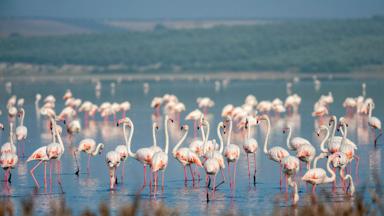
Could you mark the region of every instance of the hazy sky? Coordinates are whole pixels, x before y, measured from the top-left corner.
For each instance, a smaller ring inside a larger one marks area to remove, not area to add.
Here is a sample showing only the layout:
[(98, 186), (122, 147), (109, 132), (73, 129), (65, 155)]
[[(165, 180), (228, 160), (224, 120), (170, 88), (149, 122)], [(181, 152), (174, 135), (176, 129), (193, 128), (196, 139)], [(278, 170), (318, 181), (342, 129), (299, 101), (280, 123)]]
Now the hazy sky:
[(15, 17), (24, 16), (55, 17), (90, 18), (122, 18), (145, 19), (162, 18), (162, 19), (185, 18), (290, 18), (326, 18), (365, 17), (377, 14), (384, 14), (384, 0), (0, 0), (0, 16), (11, 16)]

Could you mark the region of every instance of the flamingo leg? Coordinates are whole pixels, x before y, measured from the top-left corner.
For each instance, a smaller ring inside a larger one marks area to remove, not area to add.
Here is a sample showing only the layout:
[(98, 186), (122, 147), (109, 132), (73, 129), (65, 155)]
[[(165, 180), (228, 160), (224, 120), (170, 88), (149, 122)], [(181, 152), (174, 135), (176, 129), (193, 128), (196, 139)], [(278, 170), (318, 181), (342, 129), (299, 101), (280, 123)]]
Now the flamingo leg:
[(233, 186), (236, 187), (236, 175), (237, 161), (234, 161), (234, 167), (233, 182)]
[(60, 187), (62, 194), (63, 192), (61, 178), (61, 161), (59, 160), (57, 160), (57, 180), (58, 184)]
[(250, 168), (249, 155), (247, 154), (246, 153), (248, 165), (248, 174), (249, 184), (250, 186), (250, 180), (251, 182), (250, 177)]
[(212, 197), (214, 200), (215, 195), (216, 185), (216, 174), (214, 175), (213, 188), (213, 193)]
[(280, 192), (282, 188), (282, 167), (280, 163)]
[(286, 197), (288, 194), (288, 182), (287, 178), (288, 178), (286, 174), (285, 175), (285, 187)]
[(77, 159), (76, 152), (77, 151), (73, 151), (73, 153), (75, 160), (77, 168), (77, 171), (76, 169), (75, 173), (77, 176), (79, 175), (80, 167)]
[(88, 157), (87, 166), (87, 172), (89, 176), (90, 173), (90, 160), (91, 156), (89, 153)]
[(122, 173), (121, 180), (123, 183), (123, 181), (125, 177), (125, 161), (123, 161), (122, 164)]
[(316, 190), (316, 185), (315, 183), (312, 187), (312, 193), (315, 194)]
[(254, 154), (254, 174), (253, 178), (254, 182), (254, 185), (256, 185), (256, 174), (257, 170), (256, 159), (256, 153), (252, 153)]
[(191, 165), (189, 165), (190, 171), (192, 177), (193, 185), (195, 184), (195, 180), (194, 173), (193, 173)]
[(49, 170), (50, 168), (50, 192), (52, 192), (52, 162), (51, 159), (49, 163), (50, 167)]
[(358, 182), (359, 177), (358, 173), (359, 167), (359, 163), (360, 157), (356, 155), (354, 156), (356, 161), (355, 162), (355, 177)]
[(230, 189), (232, 192), (232, 179), (230, 169), (230, 165), (229, 161), (227, 161), (228, 167), (228, 175), (230, 179), (229, 178)]
[(165, 170), (166, 169), (162, 170), (162, 192), (164, 192), (164, 180)]
[(36, 187), (38, 187), (39, 189), (40, 186), (34, 175), (34, 171), (39, 165), (40, 167), (40, 165), (42, 162), (43, 161), (39, 161), (30, 171), (30, 173), (35, 183)]
[[(337, 176), (333, 182), (332, 191), (335, 192), (336, 192), (337, 178)], [(336, 169), (334, 166), (333, 171), (335, 173), (336, 173)]]
[(48, 162), (44, 161), (44, 189), (46, 189), (47, 180), (46, 179), (46, 171), (47, 163)]

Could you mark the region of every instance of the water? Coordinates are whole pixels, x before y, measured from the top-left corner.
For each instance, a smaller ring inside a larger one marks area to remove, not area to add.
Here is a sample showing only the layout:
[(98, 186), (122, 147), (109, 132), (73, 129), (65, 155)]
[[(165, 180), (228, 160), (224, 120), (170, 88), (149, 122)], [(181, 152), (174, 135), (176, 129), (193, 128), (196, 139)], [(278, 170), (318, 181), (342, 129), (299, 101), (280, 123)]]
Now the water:
[[(227, 87), (215, 88), (214, 81), (149, 81), (149, 93), (143, 93), (143, 81), (125, 81), (116, 84), (115, 92), (111, 92), (110, 82), (103, 82), (100, 97), (96, 96), (93, 82), (45, 82), (21, 81), (13, 82), (13, 94), (25, 98), (26, 119), (25, 123), (29, 130), (26, 145), (27, 156), (39, 147), (49, 143), (50, 136), (46, 131), (44, 118), (37, 122), (34, 107), (35, 93), (41, 93), (44, 97), (52, 93), (56, 98), (56, 112), (60, 111), (64, 104), (62, 97), (66, 89), (70, 88), (74, 96), (83, 100), (89, 100), (97, 104), (107, 101), (111, 102), (129, 100), (133, 106), (128, 114), (135, 124), (135, 131), (133, 139), (133, 150), (151, 145), (152, 141), (151, 131), (152, 111), (149, 105), (153, 97), (169, 93), (175, 94), (188, 107), (182, 116), (196, 108), (196, 97), (209, 96), (217, 103), (209, 110), (211, 125), (212, 137), (217, 139), (215, 127), (220, 120), (221, 107), (229, 103), (241, 105), (248, 94), (254, 94), (258, 100), (272, 100), (277, 97), (284, 100), (286, 96), (286, 82), (282, 80), (259, 80), (257, 81), (231, 81)], [(104, 160), (106, 152), (114, 149), (116, 145), (123, 143), (122, 128), (113, 124), (105, 125), (98, 115), (96, 122), (91, 122), (91, 126), (83, 128), (82, 132), (75, 136), (72, 146), (64, 132), (65, 152), (62, 158), (62, 175), (64, 194), (60, 194), (58, 187), (54, 184), (51, 192), (42, 188), (35, 192), (34, 184), (29, 172), (36, 162), (25, 164), (25, 158), (20, 161), (13, 172), (13, 180), (11, 188), (11, 196), (7, 196), (5, 191), (1, 191), (1, 198), (18, 206), (23, 198), (32, 195), (37, 213), (47, 213), (52, 202), (63, 198), (76, 215), (86, 208), (97, 211), (99, 202), (105, 202), (114, 212), (123, 204), (132, 203), (137, 189), (141, 186), (143, 177), (142, 164), (130, 158), (126, 161), (125, 168), (126, 175), (123, 183), (118, 184), (116, 191), (110, 191), (108, 170)], [(257, 154), (257, 187), (249, 186), (247, 172), (247, 161), (243, 150), (238, 164), (235, 193), (231, 195), (228, 182), (218, 188), (215, 200), (207, 204), (204, 185), (204, 181), (200, 181), (200, 186), (192, 187), (192, 182), (188, 182), (188, 187), (184, 186), (182, 166), (170, 155), (165, 178), (165, 191), (157, 196), (156, 200), (152, 199), (147, 188), (142, 192), (142, 202), (148, 209), (162, 202), (169, 207), (176, 207), (180, 213), (196, 214), (223, 213), (230, 209), (244, 214), (272, 212), (274, 204), (284, 207), (290, 205), (285, 200), (279, 187), (279, 166), (266, 158), (262, 151), (264, 126), (259, 126), (256, 131), (255, 136), (260, 144)], [(346, 112), (341, 105), (345, 97), (350, 96), (355, 97), (361, 94), (361, 80), (323, 80), (320, 90), (315, 91), (312, 80), (303, 80), (293, 85), (293, 92), (297, 93), (303, 98), (299, 115), (287, 120), (295, 125), (294, 134), (309, 139), (319, 152), (319, 140), (314, 133), (315, 121), (311, 114), (314, 102), (322, 95), (332, 90), (335, 100), (330, 109), (333, 114), (340, 116)], [(383, 140), (375, 150), (368, 134), (368, 128), (356, 122), (361, 122), (360, 116), (349, 120), (349, 138), (357, 144), (359, 148), (357, 152), (360, 157), (359, 180), (356, 184), (359, 191), (363, 185), (373, 187), (374, 173), (384, 178), (381, 164)], [(80, 157), (81, 171), (80, 178), (74, 175), (75, 163), (71, 152), (81, 139), (86, 137), (91, 137), (105, 144), (105, 149), (102, 154), (91, 159), (91, 172), (89, 176), (85, 173), (87, 157), (83, 152)], [(373, 114), (382, 119), (384, 103), (381, 94), (384, 90), (381, 80), (367, 80), (367, 95), (375, 100), (376, 106)], [(285, 141), (286, 137), (282, 132), (286, 119), (282, 118), (272, 120), (273, 131), (270, 146), (280, 145), (286, 148)], [(5, 102), (12, 95), (1, 90), (0, 97), (2, 111), (1, 122), (6, 122)], [(300, 185), (300, 206), (309, 203), (309, 193), (305, 188), (305, 184)], [(340, 187), (327, 201), (339, 201), (345, 198)], [(317, 193), (331, 192), (331, 184), (319, 186)], [(43, 166), (36, 170), (35, 175), (42, 186)], [(0, 135), (2, 144), (6, 141), (8, 129)], [(171, 148), (176, 142), (178, 135), (172, 132)], [(161, 128), (158, 139), (161, 146), (164, 142)], [(321, 161), (319, 166), (324, 167), (326, 161)], [(118, 168), (119, 178), (122, 169)], [(279, 202), (275, 203), (276, 198), (281, 198)], [(191, 129), (188, 137), (192, 137)], [(240, 145), (242, 140), (236, 140)], [(222, 178), (218, 174), (218, 181)]]

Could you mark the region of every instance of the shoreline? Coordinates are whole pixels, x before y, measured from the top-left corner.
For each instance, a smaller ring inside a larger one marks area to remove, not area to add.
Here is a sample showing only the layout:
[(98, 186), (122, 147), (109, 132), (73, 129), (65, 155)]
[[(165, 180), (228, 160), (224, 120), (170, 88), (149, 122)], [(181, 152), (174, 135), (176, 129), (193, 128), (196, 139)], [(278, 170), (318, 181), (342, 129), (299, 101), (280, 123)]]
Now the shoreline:
[(281, 72), (213, 72), (209, 73), (163, 73), (133, 74), (120, 74), (116, 73), (112, 74), (85, 74), (77, 75), (73, 74), (61, 75), (27, 75), (5, 76), (1, 73), (0, 78), (1, 81), (31, 81), (35, 82), (40, 81), (76, 81), (74, 80), (81, 81), (96, 80), (105, 81), (168, 81), (185, 80), (189, 81), (198, 80), (269, 80), (290, 80), (298, 78), (301, 79), (311, 79), (315, 76), (320, 79), (350, 79), (354, 80), (373, 79), (384, 79), (384, 73), (378, 72), (371, 72), (365, 73), (361, 72), (343, 73), (303, 73)]

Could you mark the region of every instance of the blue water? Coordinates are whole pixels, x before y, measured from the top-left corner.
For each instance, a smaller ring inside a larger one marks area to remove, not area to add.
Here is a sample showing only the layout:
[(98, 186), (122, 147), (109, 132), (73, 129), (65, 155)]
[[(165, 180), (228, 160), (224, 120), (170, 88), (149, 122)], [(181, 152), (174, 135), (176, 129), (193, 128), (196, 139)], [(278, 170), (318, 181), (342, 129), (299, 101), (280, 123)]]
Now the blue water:
[[(277, 97), (284, 100), (286, 96), (286, 80), (254, 80), (252, 81), (232, 81), (225, 87), (216, 88), (213, 81), (148, 81), (150, 88), (146, 94), (143, 90), (143, 81), (123, 81), (116, 84), (115, 92), (111, 91), (109, 81), (102, 82), (102, 90), (100, 96), (95, 95), (94, 85), (91, 81), (73, 82), (62, 81), (54, 82), (22, 81), (13, 82), (12, 93), (0, 91), (0, 108), (3, 112), (0, 121), (6, 124), (7, 120), (5, 104), (8, 98), (14, 94), (25, 99), (26, 118), (25, 123), (28, 128), (28, 136), (25, 149), (27, 157), (38, 147), (48, 144), (50, 139), (44, 118), (37, 120), (34, 106), (35, 94), (39, 93), (45, 96), (52, 93), (56, 98), (56, 113), (60, 112), (64, 105), (62, 97), (66, 89), (71, 89), (75, 97), (101, 104), (103, 101), (118, 102), (130, 100), (132, 107), (128, 114), (136, 126), (133, 138), (133, 149), (151, 145), (152, 141), (151, 131), (152, 111), (149, 105), (154, 96), (161, 96), (166, 93), (173, 93), (186, 105), (187, 111), (182, 114), (182, 119), (190, 111), (196, 108), (196, 97), (209, 96), (217, 103), (210, 111), (211, 131), (215, 131), (216, 126), (219, 121), (222, 107), (227, 104), (241, 105), (248, 94), (254, 94), (258, 100), (272, 100)], [(95, 121), (91, 122), (89, 127), (84, 127), (81, 133), (75, 136), (72, 145), (66, 133), (62, 134), (66, 149), (62, 159), (62, 175), (64, 194), (60, 194), (59, 188), (54, 184), (51, 192), (42, 188), (35, 190), (33, 181), (29, 172), (36, 162), (25, 164), (25, 158), (20, 160), (16, 168), (12, 170), (13, 178), (10, 197), (4, 190), (0, 193), (1, 198), (19, 206), (22, 199), (29, 196), (33, 197), (36, 213), (47, 214), (52, 203), (65, 199), (67, 205), (76, 215), (88, 208), (97, 212), (99, 202), (104, 202), (116, 213), (119, 207), (134, 200), (136, 192), (141, 186), (143, 178), (143, 166), (131, 157), (126, 161), (124, 182), (119, 182), (116, 191), (110, 191), (108, 171), (104, 158), (106, 153), (124, 142), (121, 128), (111, 123), (105, 125), (99, 115)], [(245, 214), (270, 213), (275, 205), (284, 207), (289, 205), (279, 187), (279, 166), (267, 158), (262, 151), (264, 136), (263, 126), (256, 127), (255, 136), (260, 144), (257, 156), (257, 183), (255, 187), (248, 184), (246, 156), (243, 151), (238, 164), (235, 192), (231, 194), (228, 182), (220, 186), (213, 201), (207, 204), (203, 179), (198, 186), (192, 187), (192, 182), (188, 182), (188, 187), (184, 186), (182, 166), (170, 155), (165, 177), (165, 189), (155, 199), (149, 195), (148, 187), (142, 192), (141, 203), (148, 209), (163, 203), (168, 207), (177, 208), (179, 213), (198, 214), (217, 214), (232, 211)], [(319, 91), (315, 90), (312, 80), (303, 80), (293, 85), (293, 91), (302, 97), (302, 103), (300, 107), (300, 115), (289, 118), (273, 118), (272, 125), (271, 146), (282, 146), (286, 148), (285, 141), (286, 137), (281, 131), (287, 121), (294, 124), (294, 135), (310, 139), (319, 153), (319, 141), (314, 132), (315, 120), (311, 115), (314, 102), (322, 95), (332, 90), (335, 100), (330, 107), (331, 113), (339, 116), (344, 115), (345, 111), (341, 104), (346, 97), (355, 97), (361, 94), (361, 80), (324, 80)], [(349, 120), (349, 138), (359, 146), (357, 153), (360, 157), (359, 180), (355, 179), (358, 191), (364, 185), (373, 187), (374, 173), (384, 178), (381, 159), (384, 142), (380, 141), (377, 148), (374, 147), (366, 125), (360, 124), (362, 117), (356, 116)], [(75, 161), (71, 152), (84, 137), (91, 137), (106, 145), (103, 153), (91, 159), (91, 172), (89, 176), (85, 173), (88, 156), (82, 153), (80, 157), (81, 173), (79, 177), (74, 175)], [(376, 105), (374, 115), (383, 119), (384, 102), (381, 94), (384, 90), (381, 80), (364, 80), (367, 84), (367, 96), (374, 98)], [(310, 191), (306, 191), (305, 184), (301, 183), (299, 206), (310, 203)], [(345, 197), (340, 187), (326, 201), (342, 201)], [(332, 184), (318, 186), (317, 193), (331, 193)], [(43, 183), (43, 165), (36, 170), (35, 175), (42, 186)], [(179, 135), (172, 132), (171, 148), (175, 144)], [(1, 135), (1, 143), (6, 143), (8, 128)], [(163, 135), (157, 138), (163, 146)], [(121, 177), (121, 167), (119, 167), (117, 176)], [(217, 138), (216, 133), (212, 132), (211, 138)], [(320, 166), (325, 167), (325, 161), (320, 161)], [(241, 145), (243, 140), (233, 140)], [(190, 129), (189, 138), (193, 136)], [(0, 186), (5, 187), (2, 180)], [(16, 212), (22, 211), (17, 207)], [(0, 85), (4, 88), (4, 81)], [(222, 178), (218, 174), (218, 181)], [(353, 176), (356, 178), (353, 168)]]

